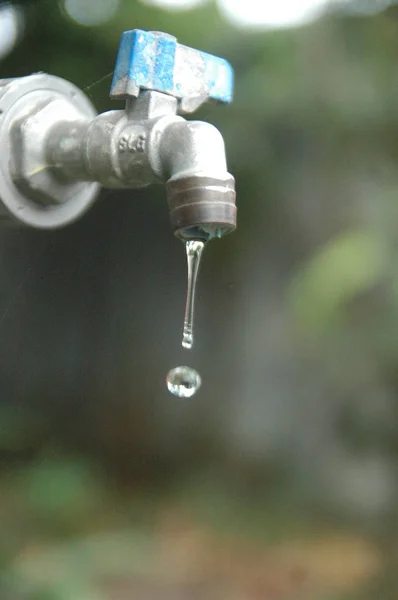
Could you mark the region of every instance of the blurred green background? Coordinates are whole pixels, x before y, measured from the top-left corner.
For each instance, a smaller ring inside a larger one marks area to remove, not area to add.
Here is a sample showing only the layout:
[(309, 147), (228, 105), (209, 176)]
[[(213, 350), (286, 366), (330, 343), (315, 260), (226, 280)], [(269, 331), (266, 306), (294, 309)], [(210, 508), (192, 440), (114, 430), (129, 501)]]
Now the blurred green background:
[[(86, 91), (99, 111), (123, 107), (107, 98), (121, 31), (134, 28), (165, 31), (176, 36), (180, 42), (229, 59), (236, 72), (235, 100), (230, 107), (204, 106), (192, 117), (214, 123), (224, 135), (230, 172), (236, 177), (239, 223), (236, 233), (206, 248), (198, 289), (195, 349), (188, 355), (181, 347), (186, 269), (183, 245), (171, 233), (163, 186), (137, 191), (104, 190), (92, 210), (76, 224), (54, 233), (5, 228), (0, 237), (0, 600), (397, 600), (398, 588), (398, 8), (392, 1), (323, 2), (320, 17), (286, 26), (294, 2), (280, 2), (279, 27), (265, 25), (266, 8), (279, 3), (254, 1), (233, 3), (240, 17), (226, 13), (227, 2), (194, 2), (178, 10), (136, 0), (41, 0), (0, 6), (1, 74), (4, 79), (44, 71), (70, 80)], [(196, 396), (184, 401), (168, 394), (164, 378), (170, 367), (187, 363), (201, 372), (204, 384)], [(18, 7), (18, 21), (6, 21), (15, 34), (7, 47), (3, 15)], [(243, 14), (258, 26), (244, 26)]]

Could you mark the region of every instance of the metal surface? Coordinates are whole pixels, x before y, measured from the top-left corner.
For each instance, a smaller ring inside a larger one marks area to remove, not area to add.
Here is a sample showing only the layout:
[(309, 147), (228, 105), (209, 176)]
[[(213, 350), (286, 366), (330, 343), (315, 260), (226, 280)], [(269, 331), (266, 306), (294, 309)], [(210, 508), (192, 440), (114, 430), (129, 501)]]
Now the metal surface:
[(32, 76), (0, 81), (0, 197), (0, 215), (2, 219), (14, 219), (18, 222), (38, 228), (54, 228), (65, 225), (79, 218), (93, 202), (99, 190), (99, 185), (92, 181), (81, 183), (72, 180), (61, 182), (50, 172), (46, 159), (46, 144), (52, 128), (59, 120), (61, 114), (66, 124), (70, 119), (91, 120), (96, 113), (89, 100), (80, 90), (70, 83), (56, 77), (43, 74), (36, 74)]
[(55, 127), (47, 148), (47, 159), (60, 179), (85, 181), (94, 180), (109, 188), (131, 188), (145, 186), (158, 181), (163, 181), (163, 166), (159, 154), (159, 145), (163, 132), (171, 122), (184, 121), (181, 117), (175, 115), (176, 105), (175, 99), (156, 92), (143, 92), (137, 100), (129, 101), (126, 110), (105, 112), (88, 123), (66, 124), (62, 122)]
[(138, 29), (123, 32), (121, 39), (110, 94), (112, 98), (124, 98), (139, 95), (140, 90), (147, 89), (169, 94), (178, 99), (179, 103), (179, 112), (190, 113), (194, 111), (204, 102), (210, 100), (226, 103), (232, 102), (233, 88), (233, 71), (229, 63), (224, 59), (179, 44), (173, 36), (160, 32), (148, 32)]
[(212, 125), (202, 122), (188, 122), (183, 120), (168, 125), (161, 138), (159, 149), (166, 172), (169, 177), (167, 184), (167, 193), (172, 226), (176, 233), (183, 239), (220, 237), (236, 228), (236, 215), (234, 179), (227, 170), (224, 141), (219, 131)]
[(0, 216), (10, 214), (22, 223), (41, 228), (61, 227), (76, 219), (91, 205), (101, 185), (110, 188), (136, 188), (166, 181), (171, 220), (175, 233), (185, 239), (192, 237), (209, 238), (222, 235), (236, 228), (234, 180), (227, 170), (223, 138), (217, 129), (208, 123), (186, 120), (176, 112), (193, 108), (208, 98), (228, 102), (232, 96), (232, 77), (223, 61), (177, 44), (174, 38), (157, 32), (146, 33), (136, 30), (123, 33), (111, 95), (119, 95), (120, 74), (128, 78), (121, 95), (126, 98), (126, 110), (110, 111), (97, 116), (90, 102), (83, 93), (70, 83), (47, 74), (38, 74), (18, 79), (0, 81), (0, 142), (2, 149), (0, 157)]
[(61, 124), (53, 129), (47, 152), (49, 162), (60, 178), (80, 180), (94, 180), (109, 188), (124, 187), (142, 187), (152, 183), (168, 181), (167, 187), (172, 226), (177, 234), (184, 238), (192, 236), (206, 238), (221, 235), (236, 228), (236, 216), (234, 180), (227, 170), (224, 144), (222, 136), (214, 126), (203, 122), (189, 122), (174, 114), (176, 105), (170, 97), (160, 93), (147, 91), (140, 94), (138, 99), (130, 103), (127, 111), (114, 111), (102, 114), (89, 123)]
[(167, 193), (172, 225), (182, 239), (209, 239), (222, 236), (233, 231), (236, 227), (236, 212), (234, 182), (232, 175), (226, 180), (220, 180), (212, 177), (192, 176), (168, 181), (167, 186)]

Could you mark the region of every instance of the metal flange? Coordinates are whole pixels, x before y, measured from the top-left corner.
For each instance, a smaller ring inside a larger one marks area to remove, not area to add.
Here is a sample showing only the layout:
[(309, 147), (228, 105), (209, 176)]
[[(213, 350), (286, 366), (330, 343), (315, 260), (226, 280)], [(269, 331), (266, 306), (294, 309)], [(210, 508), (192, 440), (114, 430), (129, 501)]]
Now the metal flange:
[[(62, 181), (50, 167), (46, 158), (46, 142), (51, 133), (52, 126), (61, 119), (65, 121), (91, 121), (97, 114), (95, 109), (83, 92), (69, 82), (54, 76), (40, 73), (30, 76), (0, 81), (0, 220), (13, 220), (35, 228), (50, 229), (62, 227), (76, 220), (91, 206), (99, 191), (100, 185), (94, 182)], [(35, 140), (34, 147), (27, 147), (29, 138)]]

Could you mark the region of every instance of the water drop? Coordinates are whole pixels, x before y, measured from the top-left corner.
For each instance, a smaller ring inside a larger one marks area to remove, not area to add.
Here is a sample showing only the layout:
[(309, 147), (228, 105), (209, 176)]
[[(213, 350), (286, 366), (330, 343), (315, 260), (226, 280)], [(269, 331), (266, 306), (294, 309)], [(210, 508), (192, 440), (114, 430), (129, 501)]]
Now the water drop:
[(197, 280), (201, 258), (205, 243), (203, 240), (190, 240), (185, 243), (186, 247), (188, 274), (188, 280), (183, 333), (182, 346), (187, 349), (191, 349), (193, 345), (193, 327), (194, 311), (195, 293)]
[(194, 395), (201, 385), (201, 378), (198, 372), (191, 368), (186, 366), (181, 366), (171, 369), (169, 372), (166, 379), (167, 385), (169, 392), (176, 396), (183, 398), (188, 398)]

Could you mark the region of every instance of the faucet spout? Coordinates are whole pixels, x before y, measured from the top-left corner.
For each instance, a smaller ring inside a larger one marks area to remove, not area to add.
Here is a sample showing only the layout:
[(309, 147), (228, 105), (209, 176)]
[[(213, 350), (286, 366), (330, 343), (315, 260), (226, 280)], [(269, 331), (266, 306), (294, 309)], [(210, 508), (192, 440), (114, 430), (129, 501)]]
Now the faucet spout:
[(160, 142), (159, 151), (164, 173), (168, 178), (166, 188), (171, 222), (176, 235), (184, 239), (201, 239), (208, 240), (215, 237), (220, 237), (234, 230), (236, 226), (235, 182), (233, 177), (227, 170), (224, 140), (219, 131), (212, 124), (196, 121), (186, 121), (178, 117), (164, 129)]

